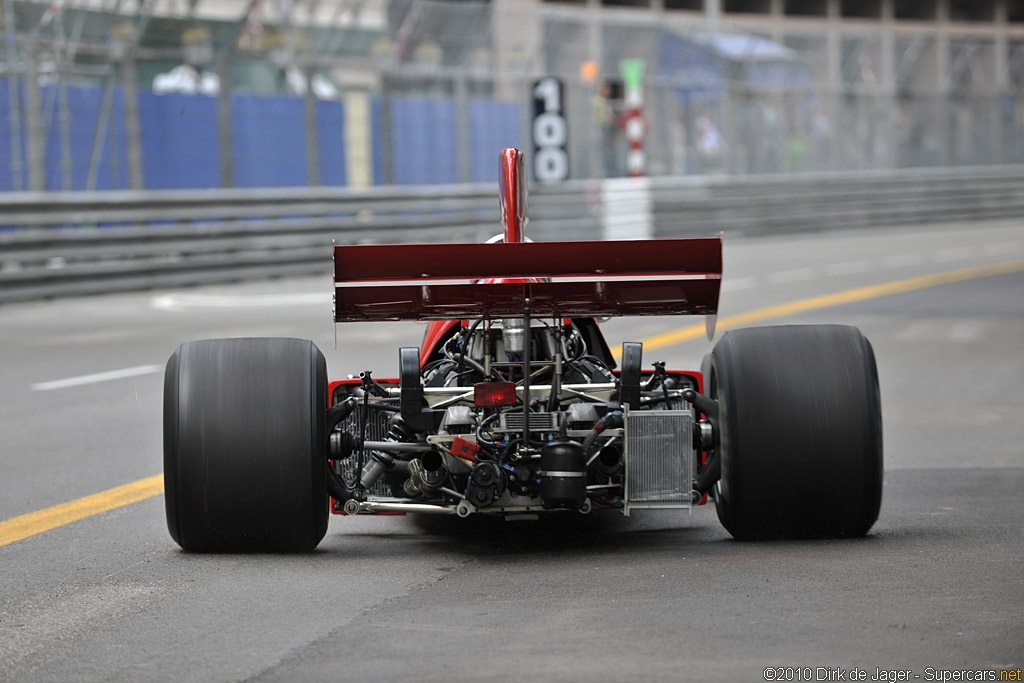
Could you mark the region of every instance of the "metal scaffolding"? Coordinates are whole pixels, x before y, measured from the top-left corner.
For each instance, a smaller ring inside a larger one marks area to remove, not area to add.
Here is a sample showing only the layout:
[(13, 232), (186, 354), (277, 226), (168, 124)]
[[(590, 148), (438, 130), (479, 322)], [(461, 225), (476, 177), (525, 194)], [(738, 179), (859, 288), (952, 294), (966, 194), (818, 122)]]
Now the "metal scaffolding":
[[(310, 185), (469, 181), (481, 178), (478, 147), (510, 139), (529, 149), (533, 82), (554, 75), (564, 86), (571, 178), (608, 177), (626, 173), (622, 61), (642, 59), (646, 174), (739, 174), (1024, 162), (1024, 25), (1003, 0), (992, 0), (990, 10), (963, 20), (947, 0), (936, 0), (924, 17), (898, 15), (895, 0), (882, 0), (870, 17), (836, 0), (805, 4), (813, 11), (794, 19), (786, 2), (646, 2), (644, 7), (609, 7), (599, 2), (374, 0), (3, 0), (3, 76), (7, 132), (1, 136), (9, 174), (0, 187), (17, 191), (124, 189), (251, 185), (259, 182)], [(190, 123), (177, 122), (160, 92), (208, 98), (209, 106), (189, 100)], [(254, 144), (287, 133), (299, 136), (278, 151), (250, 152)], [(160, 181), (162, 155), (168, 149), (181, 156), (178, 175)], [(283, 112), (277, 126), (258, 128), (250, 112)], [(432, 120), (438, 135), (408, 133), (426, 120)], [(290, 173), (275, 173), (293, 163), (292, 151), (302, 166)], [(187, 150), (195, 152), (196, 173), (188, 172)]]

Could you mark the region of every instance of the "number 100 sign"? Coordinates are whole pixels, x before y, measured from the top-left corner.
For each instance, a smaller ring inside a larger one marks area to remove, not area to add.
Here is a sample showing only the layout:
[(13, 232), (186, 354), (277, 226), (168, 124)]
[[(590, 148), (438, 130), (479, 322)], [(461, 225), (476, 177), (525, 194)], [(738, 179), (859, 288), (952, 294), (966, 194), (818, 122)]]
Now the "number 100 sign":
[(569, 175), (569, 162), (567, 150), (567, 128), (563, 95), (564, 91), (562, 82), (554, 77), (546, 77), (533, 84), (533, 114), (532, 129), (534, 178), (541, 183), (556, 183), (566, 180)]

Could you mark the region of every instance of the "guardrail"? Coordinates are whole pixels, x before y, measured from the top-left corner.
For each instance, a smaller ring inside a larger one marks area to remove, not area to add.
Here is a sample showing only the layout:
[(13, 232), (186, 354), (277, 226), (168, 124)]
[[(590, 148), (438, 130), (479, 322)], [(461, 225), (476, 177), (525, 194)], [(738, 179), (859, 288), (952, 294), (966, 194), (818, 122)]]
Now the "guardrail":
[[(487, 184), (439, 186), (141, 192), (0, 194), (0, 298), (1, 302), (293, 275), (330, 273), (331, 243), (479, 241), (500, 232), (496, 186)], [(778, 176), (627, 179), (576, 182), (531, 191), (527, 233), (536, 240), (598, 239), (623, 234), (658, 237), (764, 233), (1024, 216), (1024, 166)]]
[(712, 179), (687, 183), (685, 179), (652, 179), (655, 232), (659, 237), (724, 231), (728, 234), (761, 234), (937, 222), (947, 222), (1024, 216), (1024, 166), (970, 167), (872, 172), (801, 174)]

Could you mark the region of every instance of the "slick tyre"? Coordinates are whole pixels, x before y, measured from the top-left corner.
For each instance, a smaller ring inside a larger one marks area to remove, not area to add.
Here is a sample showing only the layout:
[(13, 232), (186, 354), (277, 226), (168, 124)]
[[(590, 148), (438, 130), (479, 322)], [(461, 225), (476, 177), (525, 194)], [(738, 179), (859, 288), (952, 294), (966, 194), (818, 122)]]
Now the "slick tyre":
[(718, 456), (721, 460), (721, 477), (714, 492), (719, 520), (735, 538), (743, 540), (789, 537), (845, 537), (865, 535), (878, 517), (882, 492), (882, 425), (876, 363), (870, 342), (855, 327), (819, 325), (750, 328), (727, 332), (711, 353), (708, 391), (719, 403)]
[(328, 503), (325, 481), (325, 415), (327, 395), (326, 363), (323, 355), (311, 341), (270, 338), (209, 340), (185, 343), (171, 356), (166, 367), (164, 391), (164, 470), (166, 515), (170, 535), (184, 550), (214, 552), (263, 551), (268, 553), (313, 550), (327, 531)]

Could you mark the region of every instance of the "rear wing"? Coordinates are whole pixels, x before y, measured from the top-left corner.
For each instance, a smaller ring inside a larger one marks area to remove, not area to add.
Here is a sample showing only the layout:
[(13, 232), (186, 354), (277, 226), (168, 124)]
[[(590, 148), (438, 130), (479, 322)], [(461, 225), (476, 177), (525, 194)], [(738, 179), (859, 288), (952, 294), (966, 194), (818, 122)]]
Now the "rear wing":
[[(717, 313), (722, 267), (722, 240), (718, 237), (627, 241), (525, 242), (478, 244), (346, 245), (334, 247), (335, 293), (335, 321), (434, 320), (516, 317), (522, 315), (528, 297), (532, 315), (553, 317), (711, 315)], [(484, 283), (471, 282), (483, 278), (497, 280)]]

